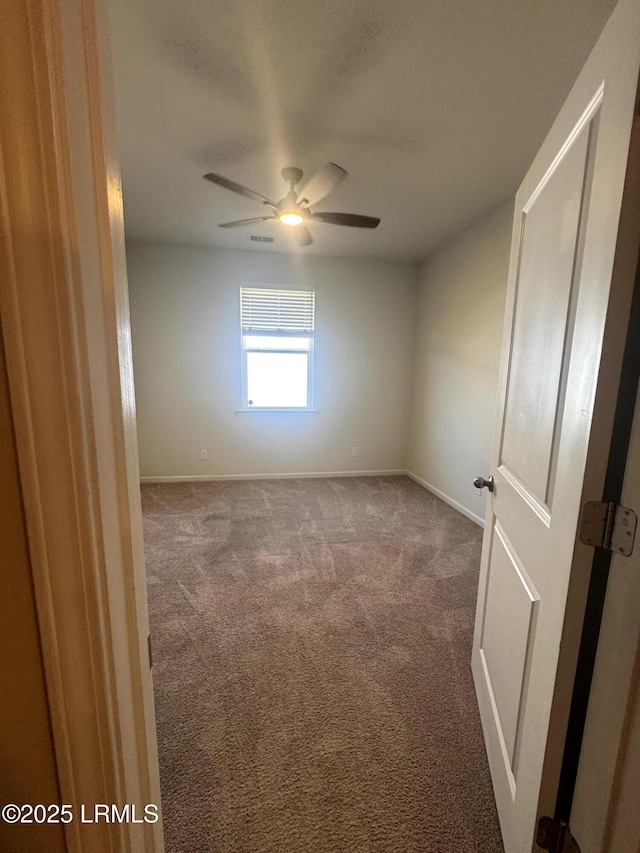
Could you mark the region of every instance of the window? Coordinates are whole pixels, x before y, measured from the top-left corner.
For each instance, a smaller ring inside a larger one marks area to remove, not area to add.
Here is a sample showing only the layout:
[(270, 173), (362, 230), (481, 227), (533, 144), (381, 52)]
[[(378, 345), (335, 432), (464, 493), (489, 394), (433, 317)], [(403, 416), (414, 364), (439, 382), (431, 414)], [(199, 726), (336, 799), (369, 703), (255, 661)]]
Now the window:
[(310, 410), (312, 406), (312, 383), (315, 293), (311, 291), (241, 287), (241, 313), (243, 404), (245, 410), (267, 409)]

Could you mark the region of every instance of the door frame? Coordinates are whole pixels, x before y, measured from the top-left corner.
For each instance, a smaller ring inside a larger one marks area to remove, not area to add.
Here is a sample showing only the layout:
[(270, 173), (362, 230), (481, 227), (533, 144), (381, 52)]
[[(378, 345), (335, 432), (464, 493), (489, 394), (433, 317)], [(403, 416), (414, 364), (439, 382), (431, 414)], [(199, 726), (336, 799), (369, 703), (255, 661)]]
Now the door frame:
[(163, 848), (161, 823), (86, 824), (79, 819), (80, 804), (135, 804), (141, 815), (145, 804), (161, 805), (151, 676), (147, 647), (148, 632), (122, 208), (117, 153), (107, 10), (104, 0), (7, 0), (2, 7), (2, 50), (0, 54), (0, 201), (3, 223), (0, 253), (0, 310), (19, 466), (61, 802), (73, 805), (75, 818), (64, 827), (68, 853), (159, 853)]

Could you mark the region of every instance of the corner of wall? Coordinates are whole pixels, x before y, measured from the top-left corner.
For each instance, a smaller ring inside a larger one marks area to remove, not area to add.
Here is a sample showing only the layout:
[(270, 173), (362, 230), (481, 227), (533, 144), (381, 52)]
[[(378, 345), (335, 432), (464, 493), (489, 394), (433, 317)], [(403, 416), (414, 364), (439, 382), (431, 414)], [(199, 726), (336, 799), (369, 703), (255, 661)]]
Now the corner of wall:
[(405, 454), (407, 474), (477, 523), (482, 523), (486, 498), (473, 492), (472, 479), (489, 471), (497, 395), (497, 387), (513, 215), (513, 199), (508, 199), (431, 254), (418, 268), (419, 284), (417, 288), (412, 399), (408, 422)]

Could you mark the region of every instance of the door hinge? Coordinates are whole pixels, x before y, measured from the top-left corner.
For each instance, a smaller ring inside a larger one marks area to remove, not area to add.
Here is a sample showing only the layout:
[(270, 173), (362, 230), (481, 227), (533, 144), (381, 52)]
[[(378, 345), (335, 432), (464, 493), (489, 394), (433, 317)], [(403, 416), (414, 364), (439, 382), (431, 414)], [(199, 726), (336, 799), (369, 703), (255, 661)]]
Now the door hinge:
[(571, 832), (567, 823), (563, 820), (557, 820), (547, 816), (544, 816), (539, 819), (536, 841), (537, 845), (543, 850), (553, 853), (581, 853), (580, 847)]
[(631, 510), (612, 502), (588, 502), (584, 504), (580, 525), (580, 540), (587, 545), (597, 546), (625, 556), (630, 556), (633, 550), (637, 523), (637, 515)]
[(149, 633), (148, 638), (148, 652), (149, 668), (151, 669), (153, 665), (152, 646), (151, 640), (151, 636)]

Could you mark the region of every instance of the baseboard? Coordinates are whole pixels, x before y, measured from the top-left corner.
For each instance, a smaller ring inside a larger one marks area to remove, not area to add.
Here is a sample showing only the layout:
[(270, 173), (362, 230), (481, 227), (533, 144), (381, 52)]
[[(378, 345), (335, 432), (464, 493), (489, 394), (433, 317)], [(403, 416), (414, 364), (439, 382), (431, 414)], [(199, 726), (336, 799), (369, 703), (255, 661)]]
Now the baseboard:
[(408, 470), (404, 473), (424, 488), (432, 493), (462, 514), (484, 529), (484, 519), (472, 512), (457, 501), (447, 495), (437, 488)]
[(155, 483), (186, 482), (199, 482), (229, 480), (260, 480), (283, 479), (302, 479), (315, 478), (392, 476), (405, 475), (406, 471), (402, 469), (325, 472), (240, 474), (206, 475), (144, 476), (139, 479), (142, 484)]

